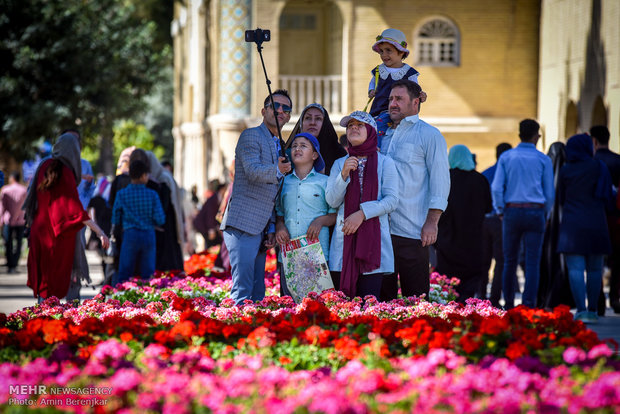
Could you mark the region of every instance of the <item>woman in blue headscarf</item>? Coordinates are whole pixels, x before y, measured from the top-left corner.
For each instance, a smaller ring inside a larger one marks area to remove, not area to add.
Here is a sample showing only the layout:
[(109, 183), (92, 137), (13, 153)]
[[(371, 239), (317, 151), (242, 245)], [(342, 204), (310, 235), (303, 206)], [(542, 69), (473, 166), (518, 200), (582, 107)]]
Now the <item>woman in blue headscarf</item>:
[[(579, 134), (570, 138), (566, 145), (566, 154), (567, 162), (560, 171), (558, 182), (558, 192), (559, 203), (563, 206), (559, 233), (558, 252), (564, 253), (568, 270), (571, 291), (577, 307), (576, 319), (586, 322), (594, 322), (598, 317), (596, 313), (598, 299), (601, 288), (604, 256), (612, 252), (606, 219), (606, 209), (610, 209), (613, 198), (611, 177), (605, 165), (600, 161), (593, 158), (593, 140), (588, 134)], [(587, 285), (584, 281), (584, 272), (587, 272)], [(586, 291), (588, 301), (586, 309)]]
[(473, 155), (465, 145), (455, 145), (450, 149), (448, 158), (450, 166), (451, 189), (448, 199), (448, 206), (442, 216), (438, 227), (438, 238), (435, 246), (437, 253), (437, 271), (448, 276), (460, 278), (461, 282), (457, 287), (460, 302), (470, 297), (486, 298), (486, 286), (489, 279), (483, 257), (482, 227), (485, 214), (492, 210), (492, 203), (489, 185), (485, 177), (476, 171)]

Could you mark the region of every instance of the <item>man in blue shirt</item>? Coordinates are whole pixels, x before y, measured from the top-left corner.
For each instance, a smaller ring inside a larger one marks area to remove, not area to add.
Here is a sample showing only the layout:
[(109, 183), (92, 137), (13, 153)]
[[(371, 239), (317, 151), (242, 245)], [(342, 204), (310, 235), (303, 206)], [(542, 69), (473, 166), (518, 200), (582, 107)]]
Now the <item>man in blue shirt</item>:
[(158, 194), (153, 190), (146, 187), (149, 177), (149, 168), (142, 160), (136, 160), (131, 163), (129, 171), (131, 182), (127, 187), (118, 192), (114, 204), (112, 216), (112, 225), (122, 224), (123, 230), (123, 238), (120, 255), (119, 270), (115, 276), (113, 284), (124, 282), (132, 276), (138, 259), (140, 277), (148, 279), (155, 272), (156, 256), (156, 239), (154, 227), (163, 225), (165, 221), (165, 215)]
[(426, 294), (428, 296), (430, 288), (429, 265), (429, 246), (435, 243), (437, 239), (439, 218), (447, 206), (447, 201), (450, 190), (450, 176), (446, 141), (439, 130), (419, 118), (419, 109), (421, 89), (418, 84), (410, 80), (402, 79), (393, 84), (389, 99), (389, 113), (393, 126), (386, 131), (381, 144), (381, 153), (392, 158), (396, 165), (399, 183), (399, 199), (397, 207), (390, 215), (390, 230), (394, 253), (394, 273), (383, 278), (381, 299), (385, 301), (396, 299), (399, 280), (403, 297)]
[[(489, 299), (494, 307), (498, 307), (501, 296), (502, 284), (502, 278), (504, 263), (502, 236), (502, 222), (496, 212), (492, 211), (486, 215), (483, 224), (483, 241), (484, 261), (487, 272), (490, 268), (493, 259), (495, 259), (495, 265), (494, 269), (490, 295)], [(497, 162), (482, 172), (482, 174), (487, 180), (490, 188), (494, 178), (497, 166)], [(499, 160), (500, 156), (506, 151), (513, 148), (509, 143), (499, 143), (496, 148), (496, 160)], [(486, 285), (487, 280), (481, 288), (481, 297), (486, 297)]]
[(492, 184), (492, 194), (495, 211), (503, 218), (503, 248), (504, 256), (503, 289), (506, 310), (514, 307), (515, 279), (521, 239), (523, 239), (525, 254), (525, 284), (522, 300), (523, 304), (530, 307), (536, 307), (540, 270), (540, 264), (546, 216), (552, 207), (554, 198), (553, 171), (551, 160), (544, 154), (536, 149), (536, 144), (540, 138), (539, 125), (535, 120), (525, 119), (519, 125), (519, 135), (521, 142), (517, 147), (506, 152), (500, 157)]

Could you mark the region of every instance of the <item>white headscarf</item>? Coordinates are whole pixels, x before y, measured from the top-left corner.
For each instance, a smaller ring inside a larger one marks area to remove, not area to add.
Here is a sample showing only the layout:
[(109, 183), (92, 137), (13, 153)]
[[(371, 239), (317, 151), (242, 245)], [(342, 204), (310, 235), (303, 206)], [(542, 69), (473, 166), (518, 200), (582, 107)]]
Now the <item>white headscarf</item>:
[(183, 250), (185, 240), (183, 214), (181, 193), (178, 186), (171, 173), (163, 167), (155, 155), (150, 151), (146, 151), (150, 165), (150, 174), (152, 179), (160, 183), (164, 183), (169, 187), (170, 191), (171, 202), (174, 209), (177, 233), (177, 240)]

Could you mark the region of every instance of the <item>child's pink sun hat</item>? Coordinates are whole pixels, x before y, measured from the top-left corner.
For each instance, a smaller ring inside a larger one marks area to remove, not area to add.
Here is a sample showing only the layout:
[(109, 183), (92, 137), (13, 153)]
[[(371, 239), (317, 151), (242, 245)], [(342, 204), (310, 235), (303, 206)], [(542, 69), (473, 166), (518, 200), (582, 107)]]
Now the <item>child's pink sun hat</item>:
[(405, 35), (401, 30), (395, 29), (390, 28), (383, 31), (380, 35), (376, 37), (376, 43), (372, 46), (372, 50), (379, 53), (379, 49), (378, 44), (386, 42), (392, 44), (398, 51), (404, 52), (403, 59), (404, 59), (409, 55), (409, 51), (407, 48), (407, 43)]

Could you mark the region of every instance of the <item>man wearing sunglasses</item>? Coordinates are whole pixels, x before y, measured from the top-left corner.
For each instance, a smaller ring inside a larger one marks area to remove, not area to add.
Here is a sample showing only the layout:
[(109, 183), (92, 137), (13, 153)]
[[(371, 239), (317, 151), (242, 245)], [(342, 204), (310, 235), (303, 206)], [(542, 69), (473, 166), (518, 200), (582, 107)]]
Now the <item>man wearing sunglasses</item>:
[(275, 114), (269, 96), (265, 99), (262, 111), (263, 122), (260, 126), (247, 129), (240, 135), (235, 152), (235, 176), (232, 193), (222, 225), (224, 240), (229, 253), (233, 283), (231, 295), (237, 304), (243, 304), (244, 300), (260, 301), (264, 298), (265, 292), (264, 276), (266, 255), (266, 250), (275, 245), (275, 220), (274, 207), (280, 179), (291, 170), (291, 164), (286, 158), (280, 156), (280, 143), (277, 125), (281, 128), (290, 120), (292, 104), (287, 91), (280, 89), (273, 93)]

